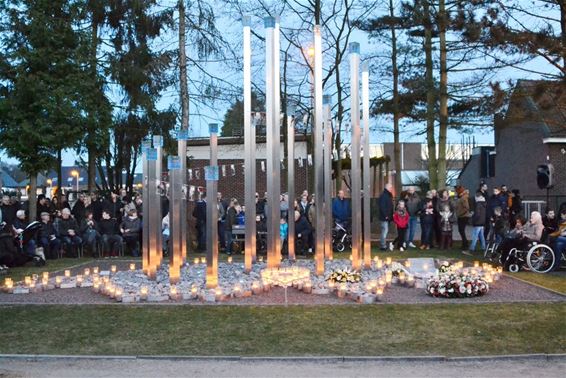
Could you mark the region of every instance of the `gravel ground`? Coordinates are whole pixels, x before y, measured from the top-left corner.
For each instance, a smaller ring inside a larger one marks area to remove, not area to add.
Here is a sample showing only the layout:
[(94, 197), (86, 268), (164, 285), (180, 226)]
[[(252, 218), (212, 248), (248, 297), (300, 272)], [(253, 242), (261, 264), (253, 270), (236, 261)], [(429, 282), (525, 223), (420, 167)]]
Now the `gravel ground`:
[(307, 377), (435, 377), (564, 377), (565, 361), (549, 361), (524, 358), (509, 360), (434, 361), (329, 361), (321, 358), (308, 361), (256, 361), (175, 360), (115, 359), (77, 360), (73, 359), (39, 360), (5, 359), (0, 360), (0, 376), (19, 377), (153, 377), (157, 375), (164, 377)]
[[(566, 296), (555, 293), (503, 275), (503, 278), (493, 284), (490, 291), (487, 295), (480, 297), (457, 299), (435, 298), (427, 295), (423, 289), (408, 288), (395, 285), (386, 289), (382, 301), (377, 303), (400, 304), (411, 304), (448, 303), (452, 304), (475, 303), (494, 303), (566, 301)], [(74, 288), (72, 289), (57, 289), (34, 294), (25, 294), (19, 295), (0, 293), (0, 304), (109, 304), (126, 305), (114, 301), (103, 295), (92, 292), (90, 288)], [(285, 293), (284, 289), (276, 287), (269, 292), (246, 298), (235, 298), (212, 305), (280, 305), (285, 303)], [(335, 295), (311, 295), (289, 288), (287, 292), (289, 304), (299, 305), (354, 304), (352, 300), (339, 298)], [(83, 271), (85, 267), (99, 266), (101, 270), (107, 270), (112, 265), (116, 265), (119, 270), (128, 269), (129, 261), (104, 260), (90, 263), (71, 269), (73, 275)], [(196, 300), (160, 302), (162, 304), (211, 305), (202, 303)]]

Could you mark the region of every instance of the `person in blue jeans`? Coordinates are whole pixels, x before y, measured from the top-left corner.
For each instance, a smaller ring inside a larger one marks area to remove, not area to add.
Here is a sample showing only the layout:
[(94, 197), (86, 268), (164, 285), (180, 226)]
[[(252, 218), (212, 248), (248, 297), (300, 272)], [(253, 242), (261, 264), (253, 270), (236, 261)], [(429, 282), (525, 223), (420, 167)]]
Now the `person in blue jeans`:
[(479, 238), (482, 250), (485, 250), (486, 246), (485, 238), (484, 233), (484, 228), (486, 220), (487, 214), (487, 206), (485, 198), (480, 192), (476, 192), (475, 201), (474, 212), (472, 218), (472, 223), (473, 227), (472, 234), (472, 239), (470, 247), (470, 251), (464, 251), (464, 253), (469, 255), (475, 251), (476, 244)]
[(409, 187), (406, 194), (405, 199), (406, 207), (409, 214), (409, 221), (407, 231), (405, 235), (405, 242), (407, 247), (412, 248), (416, 247), (413, 242), (414, 238), (418, 225), (419, 214), (421, 206), (421, 201), (419, 195), (415, 191), (415, 187)]
[(429, 190), (421, 212), (421, 226), (422, 232), (420, 249), (430, 249), (432, 242), (432, 231), (434, 226), (435, 216), (435, 210), (433, 204), (432, 196)]

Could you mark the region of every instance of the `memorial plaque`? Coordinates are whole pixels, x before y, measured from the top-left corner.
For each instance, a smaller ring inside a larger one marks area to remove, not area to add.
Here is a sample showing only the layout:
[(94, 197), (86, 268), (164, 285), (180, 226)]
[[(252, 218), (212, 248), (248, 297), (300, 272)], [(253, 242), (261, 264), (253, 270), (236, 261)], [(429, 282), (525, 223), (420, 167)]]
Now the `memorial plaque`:
[(436, 275), (436, 269), (434, 259), (430, 258), (409, 258), (410, 266), (408, 269), (411, 273), (417, 276), (424, 277), (432, 276)]

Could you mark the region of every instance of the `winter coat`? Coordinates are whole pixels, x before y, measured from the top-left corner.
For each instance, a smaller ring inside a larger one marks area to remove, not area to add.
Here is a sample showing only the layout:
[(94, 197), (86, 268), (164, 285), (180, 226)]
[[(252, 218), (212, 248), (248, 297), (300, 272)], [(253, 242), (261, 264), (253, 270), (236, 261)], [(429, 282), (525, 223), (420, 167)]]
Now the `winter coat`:
[[(133, 219), (128, 216), (128, 217), (124, 218), (121, 224), (121, 228), (125, 231), (123, 235), (139, 235), (141, 226), (141, 221), (138, 217)], [(126, 230), (130, 230), (127, 233)]]
[(477, 200), (476, 198), (476, 200), (473, 217), (472, 218), (472, 225), (475, 226), (484, 226), (486, 222), (487, 216), (487, 206), (485, 201), (483, 200)]
[(398, 210), (398, 211), (395, 212), (393, 216), (393, 220), (398, 229), (403, 229), (407, 228), (409, 220), (410, 217), (408, 212), (406, 211), (402, 211), (402, 212)]
[(418, 216), (420, 211), (421, 203), (420, 199), (417, 193), (412, 194), (414, 195), (407, 195), (405, 202), (406, 207), (410, 217)]
[(118, 234), (118, 230), (117, 223), (115, 219), (102, 219), (98, 224), (98, 228), (101, 235), (114, 235)]
[(69, 217), (68, 219), (59, 218), (56, 224), (56, 228), (58, 231), (58, 235), (62, 237), (69, 236), (69, 230), (74, 230), (76, 235), (80, 234), (79, 233), (79, 227), (76, 220), (72, 218)]
[(351, 218), (351, 212), (350, 201), (344, 198), (345, 199), (334, 198), (332, 206), (332, 210), (333, 216), (337, 222), (341, 223), (347, 221)]
[(72, 211), (71, 212), (73, 216), (75, 219), (80, 221), (85, 218), (86, 209), (83, 201), (79, 200), (74, 204)]
[(206, 223), (207, 215), (206, 217), (206, 212), (207, 202), (203, 200), (197, 202), (193, 211), (193, 217), (195, 217), (197, 221), (197, 223), (204, 224)]
[(459, 218), (469, 218), (470, 216), (470, 210), (469, 197), (467, 194), (459, 197), (456, 203), (455, 210), (456, 216)]
[(41, 227), (39, 231), (39, 238), (45, 238), (49, 239), (52, 235), (57, 235), (57, 232), (52, 222), (44, 223), (42, 221)]
[(225, 227), (226, 232), (227, 231), (231, 231), (234, 225), (237, 225), (237, 213), (235, 208), (233, 207), (229, 207), (227, 211)]
[(379, 221), (391, 221), (393, 217), (393, 203), (392, 194), (385, 188), (383, 192), (379, 199)]

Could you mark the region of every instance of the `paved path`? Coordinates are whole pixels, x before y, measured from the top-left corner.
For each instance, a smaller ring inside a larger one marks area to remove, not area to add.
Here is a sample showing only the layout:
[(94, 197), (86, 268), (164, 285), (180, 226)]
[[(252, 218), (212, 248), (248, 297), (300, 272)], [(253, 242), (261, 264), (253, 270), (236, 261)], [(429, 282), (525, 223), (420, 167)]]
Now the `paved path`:
[(182, 361), (138, 359), (126, 360), (122, 359), (88, 360), (64, 359), (35, 361), (0, 359), (0, 376), (19, 377), (157, 377), (264, 377), (418, 377), (563, 377), (566, 370), (566, 359), (551, 361), (532, 359), (456, 361), (361, 361), (331, 362), (322, 360), (306, 361), (220, 361), (206, 360)]

